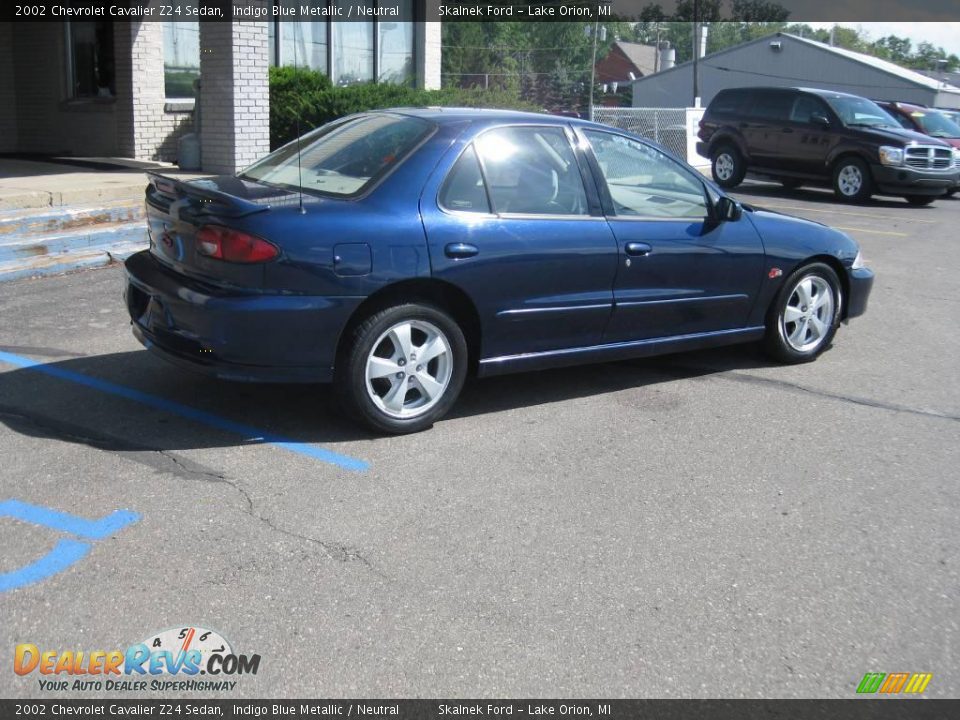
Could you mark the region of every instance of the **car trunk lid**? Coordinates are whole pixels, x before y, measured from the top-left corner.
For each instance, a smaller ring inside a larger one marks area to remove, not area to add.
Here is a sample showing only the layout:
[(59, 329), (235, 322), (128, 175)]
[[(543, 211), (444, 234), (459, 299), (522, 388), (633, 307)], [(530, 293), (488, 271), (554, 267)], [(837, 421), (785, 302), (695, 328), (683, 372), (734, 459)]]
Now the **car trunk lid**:
[(247, 217), (271, 211), (271, 203), (289, 203), (294, 192), (230, 176), (223, 176), (186, 181), (155, 173), (148, 173), (149, 184), (146, 190), (146, 211), (151, 254), (160, 262), (181, 274), (217, 285), (251, 289), (262, 288), (264, 272), (263, 263), (235, 263), (205, 256), (197, 251), (197, 232), (206, 225), (243, 230)]

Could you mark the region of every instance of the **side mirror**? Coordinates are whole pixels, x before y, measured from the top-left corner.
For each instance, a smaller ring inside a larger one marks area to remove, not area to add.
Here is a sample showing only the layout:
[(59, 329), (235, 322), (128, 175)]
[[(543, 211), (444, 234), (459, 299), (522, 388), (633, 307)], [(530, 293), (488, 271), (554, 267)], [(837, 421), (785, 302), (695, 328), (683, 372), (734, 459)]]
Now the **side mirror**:
[(715, 205), (717, 219), (723, 221), (738, 221), (742, 216), (742, 207), (740, 203), (727, 196), (721, 196), (717, 201)]
[(824, 115), (819, 113), (811, 114), (810, 119), (811, 123), (819, 127), (828, 128), (831, 124), (829, 119)]

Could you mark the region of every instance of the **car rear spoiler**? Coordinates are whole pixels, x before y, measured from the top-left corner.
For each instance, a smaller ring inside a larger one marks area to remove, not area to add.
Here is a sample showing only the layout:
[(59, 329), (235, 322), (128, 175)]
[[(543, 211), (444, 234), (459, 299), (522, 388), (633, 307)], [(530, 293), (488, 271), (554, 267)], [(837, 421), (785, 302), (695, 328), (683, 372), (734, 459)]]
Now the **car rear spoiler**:
[(241, 217), (269, 210), (271, 205), (256, 203), (200, 184), (203, 180), (187, 182), (155, 172), (147, 171), (147, 175), (150, 184), (158, 194), (172, 201), (176, 201), (188, 198), (199, 201), (201, 208), (199, 212), (229, 217)]

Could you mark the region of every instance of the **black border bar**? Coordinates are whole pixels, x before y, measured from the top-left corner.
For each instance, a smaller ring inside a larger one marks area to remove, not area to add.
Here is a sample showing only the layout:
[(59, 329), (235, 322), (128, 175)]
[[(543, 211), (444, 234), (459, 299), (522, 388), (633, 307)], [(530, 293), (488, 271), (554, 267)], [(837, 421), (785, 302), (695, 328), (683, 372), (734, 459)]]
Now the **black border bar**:
[(941, 720), (960, 717), (960, 700), (886, 699), (814, 700), (628, 700), (618, 699), (570, 700), (548, 699), (513, 700), (393, 699), (336, 700), (325, 699), (270, 700), (258, 699), (137, 700), (123, 699), (44, 699), (0, 700), (0, 718), (32, 717), (166, 717), (287, 718), (291, 720), (326, 718), (398, 718), (409, 720), (460, 720), (464, 718), (481, 718), (553, 720), (565, 718), (590, 718), (594, 720), (684, 720), (689, 718), (711, 720)]
[[(307, 0), (125, 0), (4, 0), (0, 5), (0, 21), (112, 20), (119, 22), (146, 21), (217, 21), (240, 20), (317, 21), (405, 21), (420, 20), (450, 22), (526, 21), (537, 22), (580, 22), (600, 20), (640, 20), (652, 6), (659, 6), (665, 20), (689, 20), (690, 0), (497, 0), (416, 0), (412, 3), (389, 0), (329, 0), (325, 5)], [(960, 3), (956, 0), (889, 0), (879, 3), (874, 0), (763, 0), (752, 5), (750, 21), (782, 20), (782, 10), (788, 11), (788, 22), (871, 21), (934, 22), (960, 21)], [(744, 20), (735, 16), (733, 0), (701, 0), (702, 21)]]

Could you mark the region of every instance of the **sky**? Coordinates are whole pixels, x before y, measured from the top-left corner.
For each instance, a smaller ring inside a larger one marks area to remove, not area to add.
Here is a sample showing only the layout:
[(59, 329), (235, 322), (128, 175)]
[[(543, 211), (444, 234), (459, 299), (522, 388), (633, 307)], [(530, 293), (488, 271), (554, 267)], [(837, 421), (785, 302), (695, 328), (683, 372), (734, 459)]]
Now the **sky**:
[[(914, 48), (919, 42), (927, 41), (938, 47), (942, 47), (948, 52), (960, 56), (960, 22), (837, 22), (838, 25), (861, 29), (868, 34), (871, 39), (875, 40), (888, 35), (895, 35), (908, 38), (913, 42)], [(835, 23), (829, 22), (808, 22), (812, 27), (829, 29)]]

